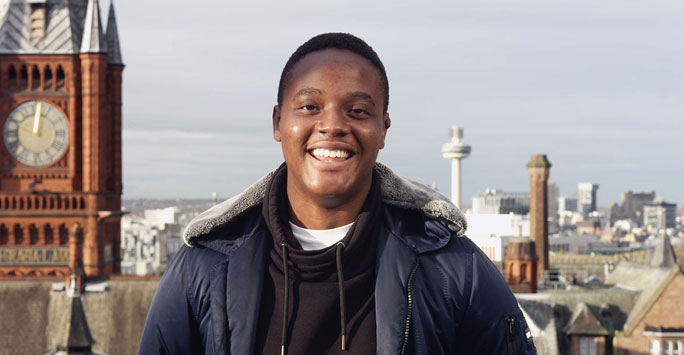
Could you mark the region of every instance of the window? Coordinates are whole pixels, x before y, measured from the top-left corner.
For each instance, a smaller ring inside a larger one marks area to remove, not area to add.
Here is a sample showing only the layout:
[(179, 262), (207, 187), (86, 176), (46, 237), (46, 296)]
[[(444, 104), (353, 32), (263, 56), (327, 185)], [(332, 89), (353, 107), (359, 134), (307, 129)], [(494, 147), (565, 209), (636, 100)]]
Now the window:
[(649, 351), (650, 355), (660, 355), (660, 342), (657, 340), (651, 340), (650, 342)]
[(683, 342), (679, 341), (663, 341), (663, 349), (662, 354), (667, 355), (684, 355), (684, 353)]
[(20, 73), (20, 79), (19, 88), (20, 90), (24, 90), (28, 89), (28, 70), (26, 66), (22, 66)]
[(58, 66), (56, 74), (56, 90), (64, 90), (65, 80), (65, 73), (62, 67)]
[(9, 90), (12, 91), (16, 90), (17, 86), (17, 72), (14, 66), (10, 66), (8, 73), (8, 80)]
[(53, 78), (53, 74), (51, 69), (48, 65), (45, 70), (44, 77), (44, 89), (47, 90), (52, 90)]
[(37, 66), (34, 66), (32, 72), (32, 77), (30, 90), (36, 90), (40, 88), (41, 76), (40, 72)]
[(594, 337), (580, 337), (580, 355), (597, 355), (597, 345)]
[(527, 280), (527, 265), (526, 263), (522, 263), (520, 266), (520, 281), (522, 282), (526, 282)]

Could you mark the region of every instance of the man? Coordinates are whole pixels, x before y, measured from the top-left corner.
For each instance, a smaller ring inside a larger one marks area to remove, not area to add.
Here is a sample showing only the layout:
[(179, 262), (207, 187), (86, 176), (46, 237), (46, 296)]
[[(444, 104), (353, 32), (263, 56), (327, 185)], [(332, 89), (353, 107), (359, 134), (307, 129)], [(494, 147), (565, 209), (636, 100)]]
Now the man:
[(526, 323), (514, 298), (494, 264), (465, 236), (466, 222), (460, 211), (435, 191), (395, 175), (391, 170), (375, 161), (390, 126), (388, 110), (389, 86), (384, 66), (372, 48), (353, 35), (332, 33), (315, 36), (296, 50), (284, 66), (272, 119), (274, 139), (281, 143), (285, 163), (239, 195), (203, 213), (188, 226), (185, 236), (187, 244), (175, 257), (161, 281), (150, 308), (140, 347), (140, 354), (342, 354), (536, 354)]

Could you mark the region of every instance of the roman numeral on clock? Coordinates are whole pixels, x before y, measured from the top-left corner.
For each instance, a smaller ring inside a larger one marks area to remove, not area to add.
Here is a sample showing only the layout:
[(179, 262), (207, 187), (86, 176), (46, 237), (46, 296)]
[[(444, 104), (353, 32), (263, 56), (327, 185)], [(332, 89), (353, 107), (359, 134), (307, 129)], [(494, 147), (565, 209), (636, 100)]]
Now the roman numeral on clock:
[(8, 150), (8, 151), (12, 152), (16, 152), (18, 150), (19, 144), (18, 140), (16, 140), (12, 142), (8, 142), (7, 146)]

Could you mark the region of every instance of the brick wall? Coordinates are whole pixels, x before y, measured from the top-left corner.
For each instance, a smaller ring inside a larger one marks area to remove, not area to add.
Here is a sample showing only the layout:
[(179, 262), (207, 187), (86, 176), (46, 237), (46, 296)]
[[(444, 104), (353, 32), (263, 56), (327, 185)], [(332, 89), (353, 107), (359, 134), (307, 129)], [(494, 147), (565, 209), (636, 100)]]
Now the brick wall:
[[(684, 275), (680, 271), (665, 288), (651, 308), (637, 325), (631, 333), (623, 337), (616, 337), (614, 341), (616, 352), (624, 354), (647, 354), (649, 350), (649, 340), (658, 340), (658, 338), (643, 335), (646, 325), (657, 327), (661, 326), (668, 328), (684, 328)], [(684, 340), (676, 338), (666, 338), (666, 340)]]

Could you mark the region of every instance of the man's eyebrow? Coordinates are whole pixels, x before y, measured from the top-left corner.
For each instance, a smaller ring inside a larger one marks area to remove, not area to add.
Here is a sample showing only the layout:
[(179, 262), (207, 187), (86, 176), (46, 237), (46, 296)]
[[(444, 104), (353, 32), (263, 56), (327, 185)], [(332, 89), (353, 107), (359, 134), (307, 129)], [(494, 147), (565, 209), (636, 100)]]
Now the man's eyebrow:
[(308, 87), (310, 88), (305, 88), (301, 89), (295, 93), (294, 97), (302, 96), (307, 95), (321, 95), (324, 93), (320, 90), (315, 88), (312, 88)]
[(375, 103), (371, 95), (367, 93), (359, 91), (349, 92), (348, 95), (350, 97), (363, 99), (367, 99), (371, 100), (375, 105)]

